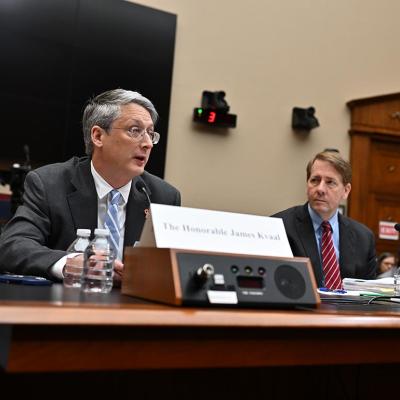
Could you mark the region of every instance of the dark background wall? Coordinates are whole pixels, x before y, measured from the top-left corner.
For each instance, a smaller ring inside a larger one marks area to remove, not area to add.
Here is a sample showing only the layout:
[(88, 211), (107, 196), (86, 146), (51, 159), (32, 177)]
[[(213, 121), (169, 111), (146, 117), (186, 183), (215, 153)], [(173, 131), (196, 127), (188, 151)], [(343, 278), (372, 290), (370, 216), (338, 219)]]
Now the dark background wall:
[(168, 133), (168, 124), (176, 26), (176, 15), (120, 0), (0, 0), (0, 100), (2, 145), (0, 151), (0, 169), (6, 169), (14, 162), (24, 161), (23, 145), (29, 145), (32, 166), (65, 160), (74, 155), (84, 155), (81, 125), (81, 118), (85, 102), (94, 95), (106, 90), (118, 87), (138, 91), (153, 101), (160, 115), (160, 119), (156, 129), (161, 135), (161, 141), (154, 149), (147, 170), (159, 176), (164, 177), (165, 155)]

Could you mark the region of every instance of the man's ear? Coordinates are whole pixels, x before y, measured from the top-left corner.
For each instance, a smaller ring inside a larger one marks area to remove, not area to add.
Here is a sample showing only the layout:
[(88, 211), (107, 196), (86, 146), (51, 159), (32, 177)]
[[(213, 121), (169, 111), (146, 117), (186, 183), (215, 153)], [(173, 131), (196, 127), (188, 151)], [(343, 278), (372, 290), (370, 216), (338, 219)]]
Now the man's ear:
[(91, 130), (91, 139), (95, 147), (102, 147), (103, 143), (102, 141), (103, 137), (104, 132), (105, 133), (103, 129), (96, 125), (94, 125)]
[(345, 191), (342, 199), (344, 200), (347, 199), (349, 194), (351, 190), (351, 183), (347, 183), (344, 187)]

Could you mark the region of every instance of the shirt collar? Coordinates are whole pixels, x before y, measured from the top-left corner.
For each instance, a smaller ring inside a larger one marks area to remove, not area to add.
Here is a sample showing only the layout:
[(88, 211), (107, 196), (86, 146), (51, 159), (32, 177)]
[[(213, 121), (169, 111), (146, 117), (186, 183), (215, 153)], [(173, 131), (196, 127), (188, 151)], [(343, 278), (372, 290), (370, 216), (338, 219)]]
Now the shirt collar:
[[(317, 231), (320, 227), (323, 220), (312, 208), (308, 202), (308, 209), (313, 225), (314, 231)], [(338, 211), (337, 209), (333, 216), (329, 219), (329, 222), (332, 228), (332, 231), (336, 231), (338, 228)]]
[[(93, 165), (93, 163), (91, 160), (91, 171), (94, 181), (98, 197), (100, 200), (107, 196), (110, 191), (114, 189), (112, 186), (107, 183), (104, 179), (96, 170)], [(124, 200), (125, 205), (128, 200), (132, 182), (130, 180), (127, 184), (117, 189), (121, 194)]]

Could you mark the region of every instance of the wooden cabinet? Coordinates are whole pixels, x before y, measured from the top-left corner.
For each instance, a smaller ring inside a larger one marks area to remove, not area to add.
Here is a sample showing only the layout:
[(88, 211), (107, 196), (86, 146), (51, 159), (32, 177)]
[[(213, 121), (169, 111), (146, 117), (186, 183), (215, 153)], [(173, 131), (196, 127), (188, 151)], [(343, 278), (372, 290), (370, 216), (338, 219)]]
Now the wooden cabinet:
[(349, 132), (351, 136), (351, 150), (350, 159), (353, 169), (352, 189), (349, 200), (348, 209), (349, 216), (369, 226), (375, 233), (377, 244), (377, 252), (387, 251), (398, 252), (400, 245), (399, 241), (378, 238), (379, 221), (387, 221), (400, 222), (400, 93), (386, 95), (354, 100), (347, 103), (351, 111), (351, 127)]

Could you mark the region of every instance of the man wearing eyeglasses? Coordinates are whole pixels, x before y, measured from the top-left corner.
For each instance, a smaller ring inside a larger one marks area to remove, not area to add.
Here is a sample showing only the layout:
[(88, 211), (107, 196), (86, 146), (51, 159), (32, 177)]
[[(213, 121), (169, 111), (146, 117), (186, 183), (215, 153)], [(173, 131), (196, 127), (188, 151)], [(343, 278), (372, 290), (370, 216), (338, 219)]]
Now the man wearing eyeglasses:
[(107, 228), (107, 211), (110, 202), (111, 191), (118, 196), (117, 213), (119, 241), (116, 245), (117, 259), (114, 266), (114, 277), (117, 281), (121, 279), (123, 268), (123, 250), (125, 246), (131, 246), (139, 239), (148, 210), (150, 202), (179, 206), (181, 201), (179, 191), (168, 183), (144, 170), (154, 145), (158, 143), (160, 135), (153, 130), (159, 116), (152, 102), (137, 92), (115, 89), (103, 93), (88, 101), (83, 114), (83, 132), (87, 157), (79, 158), (75, 157), (63, 163), (53, 164), (36, 169), (28, 174), (25, 181), (24, 201), (4, 230), (0, 238), (0, 270), (19, 274), (38, 275), (54, 280), (61, 280), (67, 256), (66, 250), (74, 239), (78, 228)]

